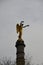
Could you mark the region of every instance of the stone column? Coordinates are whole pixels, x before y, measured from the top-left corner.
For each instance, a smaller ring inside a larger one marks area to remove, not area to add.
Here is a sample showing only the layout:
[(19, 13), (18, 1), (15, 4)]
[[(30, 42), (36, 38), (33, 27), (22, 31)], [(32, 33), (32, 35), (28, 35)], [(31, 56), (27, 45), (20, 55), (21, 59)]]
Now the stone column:
[(25, 45), (23, 40), (17, 40), (16, 43), (15, 48), (16, 46), (16, 65), (25, 65), (25, 61), (24, 54), (25, 56), (24, 49)]

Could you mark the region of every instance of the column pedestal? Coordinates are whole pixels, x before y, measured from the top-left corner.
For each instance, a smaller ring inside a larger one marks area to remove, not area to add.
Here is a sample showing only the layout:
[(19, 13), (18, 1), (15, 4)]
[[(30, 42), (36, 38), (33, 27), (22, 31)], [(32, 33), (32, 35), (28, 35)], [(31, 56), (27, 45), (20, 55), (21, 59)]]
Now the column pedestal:
[(25, 65), (25, 61), (24, 54), (25, 56), (24, 49), (25, 45), (23, 40), (17, 40), (16, 43), (15, 47), (17, 48), (16, 55), (16, 65)]

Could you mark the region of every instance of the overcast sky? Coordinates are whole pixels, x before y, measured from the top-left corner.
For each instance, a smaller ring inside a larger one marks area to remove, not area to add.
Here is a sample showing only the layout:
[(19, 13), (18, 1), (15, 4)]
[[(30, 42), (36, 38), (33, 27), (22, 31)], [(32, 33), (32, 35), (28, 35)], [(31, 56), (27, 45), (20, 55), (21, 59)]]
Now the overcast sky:
[(0, 58), (5, 57), (5, 56), (8, 57), (13, 57), (11, 58), (16, 59), (16, 52), (15, 43), (17, 39), (16, 26), (17, 23), (21, 23), (19, 22), (23, 20), (24, 21), (24, 25), (29, 24), (30, 26), (30, 27), (23, 29), (23, 38), (26, 46), (25, 49), (25, 57), (29, 58), (28, 57), (28, 56), (32, 56), (32, 61), (35, 63), (42, 63), (43, 61), (43, 0), (0, 0)]

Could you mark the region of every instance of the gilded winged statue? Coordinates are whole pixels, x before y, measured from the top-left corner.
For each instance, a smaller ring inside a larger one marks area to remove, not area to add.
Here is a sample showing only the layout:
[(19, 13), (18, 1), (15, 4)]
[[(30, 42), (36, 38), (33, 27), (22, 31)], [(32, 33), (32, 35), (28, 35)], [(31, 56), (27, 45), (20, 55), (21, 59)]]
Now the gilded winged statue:
[(28, 27), (26, 26), (30, 26), (28, 25), (23, 26), (24, 24), (23, 25), (24, 21), (21, 21), (19, 25), (18, 23), (16, 26), (16, 30), (18, 34), (19, 33), (18, 39), (21, 40), (22, 38), (22, 32), (23, 28)]

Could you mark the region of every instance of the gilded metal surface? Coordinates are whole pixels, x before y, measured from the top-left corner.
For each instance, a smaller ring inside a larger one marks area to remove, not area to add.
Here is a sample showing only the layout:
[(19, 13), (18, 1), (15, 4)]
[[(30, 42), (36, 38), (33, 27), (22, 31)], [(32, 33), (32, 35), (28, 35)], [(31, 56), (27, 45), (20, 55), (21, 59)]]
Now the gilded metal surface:
[(28, 26), (30, 25), (22, 26), (24, 25), (23, 22), (25, 21), (21, 21), (21, 23), (16, 25), (16, 29), (17, 33), (19, 33), (18, 39), (21, 40), (22, 40), (22, 32), (23, 28), (27, 27)]

